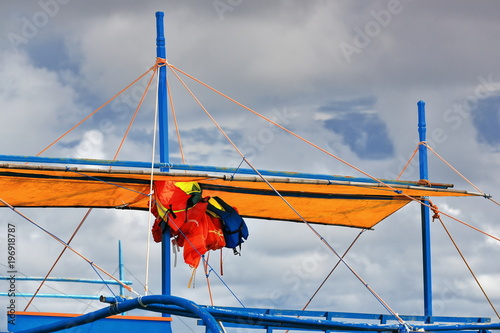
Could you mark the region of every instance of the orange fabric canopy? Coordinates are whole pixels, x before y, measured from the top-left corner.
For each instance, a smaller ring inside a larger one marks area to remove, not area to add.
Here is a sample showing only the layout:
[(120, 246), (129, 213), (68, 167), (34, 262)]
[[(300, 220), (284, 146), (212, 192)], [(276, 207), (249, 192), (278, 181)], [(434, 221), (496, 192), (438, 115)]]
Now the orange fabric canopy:
[[(0, 166), (0, 198), (14, 207), (94, 207), (109, 208), (148, 209), (151, 175), (146, 171), (92, 169), (4, 164)], [(405, 194), (418, 199), (424, 196), (465, 196), (478, 194), (464, 191), (400, 184), (392, 185), (400, 194), (382, 184), (357, 182), (276, 178), (266, 178), (272, 185), (296, 210), (307, 222), (365, 228), (370, 228), (411, 201)], [(202, 188), (204, 196), (218, 196), (231, 205), (237, 207), (241, 216), (277, 220), (301, 221), (300, 217), (260, 178), (251, 176), (239, 177), (214, 176), (203, 174), (171, 173), (158, 173), (153, 174), (153, 180), (186, 181), (198, 181)]]

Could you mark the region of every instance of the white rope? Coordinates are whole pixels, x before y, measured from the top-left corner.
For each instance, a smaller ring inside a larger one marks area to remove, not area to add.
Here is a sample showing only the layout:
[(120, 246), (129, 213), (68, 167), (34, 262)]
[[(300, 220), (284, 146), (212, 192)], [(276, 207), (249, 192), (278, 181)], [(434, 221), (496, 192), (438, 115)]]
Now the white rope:
[(151, 200), (153, 192), (154, 167), (156, 142), (157, 119), (158, 117), (158, 97), (159, 83), (158, 67), (155, 71), (157, 76), (156, 99), (155, 105), (154, 122), (153, 135), (152, 150), (151, 165), (150, 184), (150, 188), (149, 195), (150, 199), (148, 205), (148, 227), (147, 231), (146, 256), (146, 263), (145, 282), (144, 287), (145, 295), (147, 295), (149, 290), (149, 274), (150, 252), (150, 247), (151, 239), (150, 232), (151, 232), (152, 200)]

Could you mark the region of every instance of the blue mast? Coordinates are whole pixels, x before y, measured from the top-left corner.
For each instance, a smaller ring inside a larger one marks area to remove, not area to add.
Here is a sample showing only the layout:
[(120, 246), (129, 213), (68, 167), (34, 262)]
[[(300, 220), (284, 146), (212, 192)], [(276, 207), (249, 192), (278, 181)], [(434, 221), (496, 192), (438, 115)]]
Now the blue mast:
[[(159, 69), (158, 100), (159, 134), (160, 163), (169, 163), (168, 134), (168, 112), (167, 99), (166, 76), (166, 66), (161, 66)], [(162, 237), (162, 295), (167, 296), (171, 296), (171, 272), (170, 241), (170, 232), (168, 227)], [(164, 14), (163, 12), (156, 12), (156, 17), (157, 37), (156, 41), (157, 51), (157, 57), (166, 60), (166, 53), (163, 20)], [(168, 317), (171, 315), (163, 313), (162, 317)], [(161, 168), (160, 171), (168, 171), (168, 168)], [(170, 321), (168, 331), (171, 331)]]
[[(430, 317), (432, 316), (432, 285), (431, 262), (431, 249), (430, 226), (430, 207), (422, 205), (421, 208), (422, 236), (423, 266), (424, 307), (424, 315), (428, 317), (427, 321), (431, 321)], [(417, 104), (418, 108), (418, 129), (420, 142), (426, 142), (426, 131), (425, 108), (425, 102), (420, 100)], [(419, 162), (420, 180), (429, 180), (428, 171), (427, 148), (424, 144), (419, 144)], [(429, 201), (424, 198), (423, 202), (429, 206)]]

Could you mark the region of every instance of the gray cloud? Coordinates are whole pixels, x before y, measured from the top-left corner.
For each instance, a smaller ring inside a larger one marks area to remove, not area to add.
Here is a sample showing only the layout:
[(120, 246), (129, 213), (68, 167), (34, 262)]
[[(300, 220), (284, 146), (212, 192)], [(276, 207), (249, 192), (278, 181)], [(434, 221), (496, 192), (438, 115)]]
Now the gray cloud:
[[(396, 176), (417, 144), (416, 101), (425, 99), (428, 112), (428, 138), (433, 148), (484, 190), (494, 195), (498, 184), (498, 94), (500, 78), (497, 16), (499, 3), (495, 1), (371, 1), (330, 2), (322, 1), (235, 1), (220, 9), (215, 1), (39, 1), (1, 1), (0, 6), (0, 105), (3, 154), (33, 155), (152, 66), (155, 60), (155, 10), (165, 10), (168, 61), (377, 177)], [(244, 245), (242, 257), (226, 256), (224, 278), (247, 306), (301, 307), (337, 261), (302, 224), (250, 220), (250, 239)], [(347, 259), (398, 313), (422, 313), (418, 205), (406, 207), (362, 236)], [(208, 109), (259, 168), (361, 176), (357, 172), (277, 130), (186, 79)], [(75, 241), (75, 246), (111, 271), (116, 271), (116, 240), (123, 239), (128, 279), (134, 279), (134, 288), (141, 292), (145, 274), (145, 240), (147, 236), (147, 213), (98, 211)], [(145, 85), (141, 82), (50, 151), (45, 156), (75, 156), (80, 153), (112, 158)], [(451, 257), (455, 253), (437, 222), (433, 226), (436, 314), (460, 314), (491, 315), (461, 264)], [(206, 118), (170, 74), (178, 119), (183, 127), (191, 163), (238, 166), (242, 159), (214, 134)], [(340, 266), (313, 305), (317, 309), (385, 312), (344, 267)], [(21, 250), (19, 260), (24, 274), (44, 275), (59, 246), (8, 210), (1, 210), (2, 221), (18, 224)], [(488, 289), (494, 292), (498, 275), (478, 250), (489, 251), (488, 259), (499, 255), (499, 244), (452, 221), (447, 222)], [(492, 204), (478, 198), (469, 201), (462, 199), (438, 199), (435, 203), (466, 221), (499, 236)], [(154, 100), (153, 88), (119, 157), (128, 160), (149, 160)], [(38, 209), (25, 212), (64, 239), (69, 238), (82, 213)], [(199, 272), (195, 290), (186, 288), (191, 272), (181, 263), (174, 269), (173, 286), (174, 294), (208, 304), (203, 274)], [(456, 184), (457, 189), (471, 187), (439, 160), (431, 156), (431, 180)], [(358, 230), (318, 227), (339, 252), (348, 247)], [(56, 275), (96, 277), (91, 269), (70, 256), (59, 267)], [(151, 292), (159, 292), (159, 245), (152, 244)], [(212, 275), (216, 301), (226, 305), (238, 304)], [(35, 302), (40, 311), (65, 310), (66, 305), (46, 300)], [(418, 180), (418, 168), (413, 163), (402, 178)], [(74, 292), (100, 292), (93, 289), (52, 286)], [(342, 47), (346, 43), (358, 49), (347, 58)], [(361, 147), (354, 139), (360, 131), (367, 139)], [(86, 303), (80, 303), (74, 311), (85, 311)], [(90, 136), (92, 130), (100, 131), (100, 136)], [(298, 289), (290, 298), (289, 288)], [(215, 152), (199, 154), (215, 147)], [(377, 143), (381, 150), (370, 149)]]

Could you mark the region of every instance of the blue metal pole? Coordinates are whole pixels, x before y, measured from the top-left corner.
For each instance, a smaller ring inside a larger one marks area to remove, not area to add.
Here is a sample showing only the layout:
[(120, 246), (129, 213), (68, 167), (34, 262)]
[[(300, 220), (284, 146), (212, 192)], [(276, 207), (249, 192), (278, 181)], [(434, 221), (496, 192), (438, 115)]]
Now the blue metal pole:
[(145, 296), (134, 299), (112, 304), (113, 305), (76, 317), (68, 318), (41, 326), (19, 330), (18, 333), (36, 333), (53, 332), (86, 324), (123, 312), (141, 308), (146, 309), (147, 306), (155, 303), (176, 305), (201, 318), (205, 326), (209, 328), (209, 332), (214, 333), (225, 333), (219, 324), (209, 312), (206, 308), (201, 307), (195, 303), (186, 299), (170, 296), (150, 295), (152, 296)]
[[(162, 65), (159, 69), (158, 100), (159, 134), (160, 163), (169, 163), (168, 137), (168, 111), (167, 100), (166, 77), (166, 67)], [(162, 295), (167, 296), (171, 296), (171, 279), (170, 232), (168, 227), (162, 237)], [(161, 59), (166, 59), (166, 52), (163, 20), (164, 16), (164, 12), (156, 12), (156, 17), (157, 37), (156, 41), (157, 51), (157, 57)], [(161, 171), (168, 171), (168, 168), (162, 168)], [(163, 317), (169, 317), (169, 314), (162, 314)], [(168, 330), (171, 331), (170, 322)]]
[[(122, 249), (121, 240), (118, 240), (118, 260), (119, 268), (118, 266), (119, 272), (119, 280), (122, 281), (124, 280), (124, 275)], [(125, 291), (124, 287), (120, 283), (120, 297), (124, 297)], [(120, 314), (123, 315), (125, 315), (125, 313)]]
[[(159, 68), (158, 105), (159, 127), (159, 136), (160, 158), (160, 163), (169, 163), (168, 135), (168, 111), (167, 98), (166, 79), (167, 75), (166, 70), (166, 66), (162, 66)], [(165, 13), (161, 12), (156, 12), (157, 37), (156, 41), (157, 49), (157, 57), (161, 59), (166, 59), (166, 44), (164, 34), (163, 18)], [(168, 171), (168, 168), (161, 168), (160, 171)]]
[[(432, 284), (431, 261), (431, 248), (430, 225), (430, 210), (428, 206), (421, 205), (422, 238), (423, 266), (424, 307), (424, 315), (429, 317), (427, 321), (431, 322), (432, 310)], [(420, 142), (426, 142), (426, 131), (425, 108), (425, 102), (420, 100), (417, 104), (418, 108), (418, 129)], [(420, 179), (425, 180), (429, 180), (428, 171), (427, 147), (421, 144), (419, 147), (419, 163)], [(424, 198), (423, 202), (429, 205), (429, 201)]]
[[(96, 165), (103, 166), (114, 166), (134, 168), (150, 168), (152, 162), (107, 160), (68, 158), (62, 158), (31, 156), (7, 155), (0, 155), (0, 161), (24, 162), (50, 164), (48, 163), (59, 164)], [(168, 170), (198, 171), (203, 172), (233, 174), (243, 174), (256, 175), (255, 170), (247, 168), (218, 167), (214, 166), (191, 165), (185, 164), (161, 163), (153, 163), (153, 168), (159, 168), (163, 171)], [(265, 170), (259, 169), (259, 173), (266, 176), (278, 177), (297, 178), (322, 179), (336, 181), (340, 181), (378, 183), (376, 180), (369, 178), (320, 174), (315, 174), (294, 172)], [(390, 184), (415, 185), (415, 183), (406, 181), (382, 179), (383, 183)], [(439, 185), (434, 184), (433, 187), (447, 188), (452, 185), (443, 184)]]
[[(124, 280), (123, 263), (122, 253), (122, 249), (121, 240), (119, 240), (118, 243), (118, 250), (119, 276), (119, 280), (122, 281)], [(123, 297), (124, 295), (124, 289), (123, 285), (120, 285), (120, 296)]]

